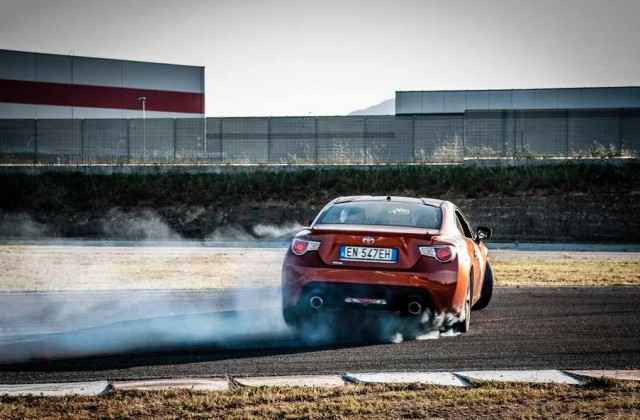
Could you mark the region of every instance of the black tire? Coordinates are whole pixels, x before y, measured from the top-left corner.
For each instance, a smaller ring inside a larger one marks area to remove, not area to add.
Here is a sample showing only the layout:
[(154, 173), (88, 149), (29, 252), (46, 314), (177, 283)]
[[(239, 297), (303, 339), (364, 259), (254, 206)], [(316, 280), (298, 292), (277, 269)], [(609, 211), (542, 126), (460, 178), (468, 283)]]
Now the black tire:
[(485, 272), (480, 297), (473, 307), (473, 310), (480, 310), (486, 308), (489, 304), (491, 300), (493, 292), (494, 279), (494, 275), (493, 270), (491, 264), (487, 261), (487, 266)]
[[(471, 306), (472, 292), (473, 294), (472, 287), (472, 283), (470, 280), (465, 301), (465, 305), (463, 309), (465, 315), (464, 319), (456, 323), (453, 327), (455, 331), (462, 333), (466, 333), (470, 330), (471, 311), (472, 307)], [(470, 275), (470, 279), (472, 278)]]
[(294, 308), (290, 307), (288, 308), (284, 308), (282, 314), (285, 322), (287, 326), (293, 329), (298, 329), (301, 323), (299, 318), (298, 311)]

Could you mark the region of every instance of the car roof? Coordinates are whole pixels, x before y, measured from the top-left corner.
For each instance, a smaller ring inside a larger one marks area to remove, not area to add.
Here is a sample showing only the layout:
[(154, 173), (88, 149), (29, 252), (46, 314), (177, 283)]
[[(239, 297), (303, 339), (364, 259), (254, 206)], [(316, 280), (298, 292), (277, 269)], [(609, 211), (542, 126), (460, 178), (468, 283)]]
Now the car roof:
[(447, 202), (443, 200), (428, 198), (402, 197), (404, 196), (381, 196), (361, 195), (356, 196), (351, 196), (339, 197), (332, 201), (334, 204), (339, 203), (351, 202), (360, 201), (386, 201), (405, 202), (420, 203), (431, 206), (436, 207), (441, 207)]

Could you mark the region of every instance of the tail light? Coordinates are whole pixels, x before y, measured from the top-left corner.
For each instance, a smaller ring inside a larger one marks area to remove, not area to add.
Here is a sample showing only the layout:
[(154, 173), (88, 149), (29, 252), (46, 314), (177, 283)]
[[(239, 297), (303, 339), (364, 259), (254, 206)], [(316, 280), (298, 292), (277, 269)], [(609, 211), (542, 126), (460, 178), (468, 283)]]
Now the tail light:
[(454, 246), (448, 245), (444, 245), (440, 246), (420, 246), (419, 249), (421, 255), (433, 258), (440, 262), (449, 262), (453, 260), (456, 256), (456, 250)]
[(303, 255), (310, 251), (315, 251), (319, 249), (320, 243), (319, 241), (312, 241), (299, 239), (295, 239), (292, 241), (291, 248), (292, 252), (297, 255)]

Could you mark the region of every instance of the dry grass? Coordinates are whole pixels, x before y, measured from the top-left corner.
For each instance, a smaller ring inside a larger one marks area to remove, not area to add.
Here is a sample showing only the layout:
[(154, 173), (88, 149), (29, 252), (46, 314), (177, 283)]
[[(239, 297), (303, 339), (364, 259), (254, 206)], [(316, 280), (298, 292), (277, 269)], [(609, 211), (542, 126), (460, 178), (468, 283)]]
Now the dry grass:
[[(262, 287), (279, 287), (284, 249), (248, 249), (181, 247), (132, 247), (0, 245), (0, 291), (19, 291), (151, 289), (208, 289)], [(530, 252), (496, 251), (491, 253), (498, 286), (589, 286), (640, 285), (640, 253)]]
[(589, 286), (640, 285), (640, 259), (636, 254), (609, 256), (598, 254), (591, 254), (581, 255), (577, 253), (562, 253), (553, 257), (530, 255), (526, 257), (515, 257), (511, 254), (498, 254), (494, 261), (494, 267), (498, 286)]
[(74, 397), (56, 398), (34, 397), (0, 397), (0, 418), (238, 418), (359, 418), (376, 419), (399, 418), (577, 418), (640, 418), (640, 382), (594, 381), (590, 386), (578, 387), (554, 385), (498, 384), (482, 384), (470, 389), (418, 385), (356, 386), (333, 389), (305, 388), (256, 388), (225, 392), (159, 391), (118, 391), (105, 397)]
[(6, 245), (0, 247), (0, 290), (20, 290), (39, 291), (62, 290), (111, 290), (134, 289), (197, 289), (275, 286), (279, 284), (280, 269), (284, 250), (276, 249), (231, 249), (187, 247), (107, 247)]

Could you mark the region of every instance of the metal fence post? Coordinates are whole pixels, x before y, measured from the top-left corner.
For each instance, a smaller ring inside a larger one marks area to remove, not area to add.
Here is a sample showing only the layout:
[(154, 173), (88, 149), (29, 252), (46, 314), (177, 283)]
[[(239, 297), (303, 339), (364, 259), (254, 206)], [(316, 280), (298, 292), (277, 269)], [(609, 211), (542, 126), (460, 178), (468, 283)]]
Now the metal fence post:
[(127, 122), (127, 141), (126, 160), (127, 164), (131, 164), (131, 122), (129, 119)]
[(412, 117), (412, 124), (411, 145), (411, 160), (413, 163), (417, 163), (416, 156), (415, 144), (416, 124), (416, 118), (414, 114)]
[(203, 135), (203, 154), (206, 159), (208, 151), (207, 148), (208, 144), (208, 140), (207, 133), (208, 135), (207, 126), (207, 120), (205, 116), (203, 114), (202, 121), (202, 132), (199, 134)]
[(618, 156), (623, 157), (624, 141), (623, 136), (625, 135), (623, 134), (624, 128), (623, 126), (624, 122), (624, 111), (623, 109), (619, 109), (617, 110), (618, 122), (617, 126), (618, 148)]
[(173, 162), (171, 163), (176, 163), (177, 147), (177, 120), (175, 117), (173, 120), (173, 159), (172, 157)]
[(319, 164), (319, 143), (318, 122), (318, 118), (314, 116), (314, 132), (315, 136), (314, 153), (314, 158), (315, 164)]
[(220, 149), (220, 162), (224, 162), (224, 131), (223, 127), (224, 121), (224, 117), (220, 119), (219, 129)]
[(462, 126), (462, 162), (464, 163), (465, 158), (466, 154), (466, 149), (465, 144), (466, 146), (467, 121), (468, 117), (467, 119), (468, 112), (466, 110), (463, 115)]
[(503, 147), (502, 153), (502, 157), (507, 157), (507, 142), (506, 138), (507, 138), (506, 134), (507, 128), (507, 111), (503, 110), (501, 114), (502, 121), (501, 123), (502, 133), (501, 131)]
[(81, 118), (80, 123), (80, 158), (81, 164), (85, 164), (85, 149), (84, 145), (85, 137), (84, 139), (85, 127), (85, 120)]
[(363, 117), (363, 138), (364, 164), (367, 164), (368, 160), (368, 155), (367, 157), (368, 151), (368, 145), (367, 132), (368, 134), (367, 127), (367, 117)]
[(512, 159), (516, 158), (517, 153), (518, 131), (518, 115), (519, 117), (518, 111), (513, 111), (513, 120), (514, 118), (513, 127), (513, 150)]
[(271, 119), (269, 116), (267, 119), (267, 163), (271, 163), (271, 156), (272, 152), (271, 149), (272, 145), (272, 141), (271, 136), (272, 136), (271, 131)]
[(565, 137), (566, 149), (566, 153), (565, 157), (569, 157), (571, 152), (570, 147), (570, 138), (569, 134), (570, 120), (570, 113), (568, 109), (565, 113)]
[(33, 163), (36, 164), (38, 163), (38, 120), (34, 118), (34, 132), (33, 130), (34, 136), (34, 148)]

